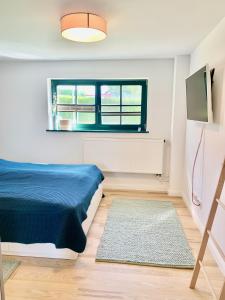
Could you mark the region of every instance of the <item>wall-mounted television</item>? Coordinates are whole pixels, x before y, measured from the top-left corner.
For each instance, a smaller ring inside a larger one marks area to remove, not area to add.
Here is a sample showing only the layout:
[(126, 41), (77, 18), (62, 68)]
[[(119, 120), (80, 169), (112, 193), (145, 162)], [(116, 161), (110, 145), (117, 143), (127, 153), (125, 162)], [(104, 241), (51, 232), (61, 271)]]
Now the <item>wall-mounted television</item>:
[(187, 120), (193, 120), (201, 122), (211, 123), (213, 122), (212, 99), (212, 95), (211, 88), (212, 82), (210, 70), (208, 64), (186, 79), (186, 91), (187, 113)]

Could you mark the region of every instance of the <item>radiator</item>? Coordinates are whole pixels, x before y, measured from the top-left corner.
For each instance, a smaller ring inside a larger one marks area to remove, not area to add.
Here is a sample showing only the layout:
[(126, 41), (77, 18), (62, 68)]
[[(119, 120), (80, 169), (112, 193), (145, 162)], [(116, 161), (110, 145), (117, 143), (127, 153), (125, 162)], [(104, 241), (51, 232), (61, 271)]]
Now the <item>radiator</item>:
[(164, 139), (135, 138), (84, 138), (84, 143), (83, 162), (86, 163), (96, 164), (102, 171), (109, 172), (138, 173), (147, 174), (162, 174), (163, 170)]

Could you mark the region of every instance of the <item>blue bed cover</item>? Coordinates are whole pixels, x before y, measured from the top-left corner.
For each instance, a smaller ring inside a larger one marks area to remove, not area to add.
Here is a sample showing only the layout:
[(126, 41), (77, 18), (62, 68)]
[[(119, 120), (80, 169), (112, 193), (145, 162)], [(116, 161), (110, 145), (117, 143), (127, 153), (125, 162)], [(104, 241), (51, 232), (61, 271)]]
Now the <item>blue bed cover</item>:
[(13, 162), (0, 159), (0, 237), (3, 242), (15, 242), (28, 244), (35, 243), (51, 243), (55, 244), (56, 248), (68, 248), (79, 253), (85, 250), (86, 238), (82, 228), (82, 222), (87, 218), (87, 211), (92, 197), (103, 179), (102, 172), (94, 165), (81, 165), (37, 164)]

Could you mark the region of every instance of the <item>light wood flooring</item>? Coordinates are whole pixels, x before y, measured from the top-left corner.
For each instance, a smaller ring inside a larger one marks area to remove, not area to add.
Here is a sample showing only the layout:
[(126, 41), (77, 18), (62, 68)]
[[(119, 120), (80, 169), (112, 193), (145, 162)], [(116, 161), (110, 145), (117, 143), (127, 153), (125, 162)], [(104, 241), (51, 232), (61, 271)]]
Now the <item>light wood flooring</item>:
[[(189, 289), (189, 284), (192, 272), (191, 270), (183, 270), (168, 268), (152, 267), (109, 263), (95, 262), (95, 255), (104, 227), (110, 205), (113, 198), (126, 198), (164, 200), (171, 200), (176, 208), (188, 240), (195, 256), (196, 256), (199, 248), (201, 237), (182, 199), (173, 197), (171, 198), (164, 194), (158, 194), (139, 192), (105, 191), (106, 196), (102, 201), (88, 235), (88, 242), (85, 252), (75, 261), (32, 258), (19, 258), (21, 264), (8, 280), (5, 286), (6, 294), (6, 300), (92, 300), (98, 299), (103, 300), (121, 299), (126, 300), (181, 300), (212, 299), (203, 275), (200, 276), (196, 290)], [(207, 254), (206, 262), (207, 268), (213, 283), (218, 292), (222, 283), (222, 276), (209, 254)]]

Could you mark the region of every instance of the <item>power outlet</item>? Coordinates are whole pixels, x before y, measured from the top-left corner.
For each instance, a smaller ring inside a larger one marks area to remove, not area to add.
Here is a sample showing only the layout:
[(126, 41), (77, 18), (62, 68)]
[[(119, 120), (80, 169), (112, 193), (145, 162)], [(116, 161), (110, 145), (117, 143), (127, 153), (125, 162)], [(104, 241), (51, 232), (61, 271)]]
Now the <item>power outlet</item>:
[(193, 194), (193, 198), (195, 202), (201, 204), (201, 200), (198, 198), (196, 194)]

